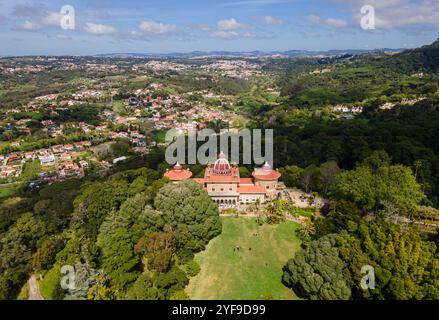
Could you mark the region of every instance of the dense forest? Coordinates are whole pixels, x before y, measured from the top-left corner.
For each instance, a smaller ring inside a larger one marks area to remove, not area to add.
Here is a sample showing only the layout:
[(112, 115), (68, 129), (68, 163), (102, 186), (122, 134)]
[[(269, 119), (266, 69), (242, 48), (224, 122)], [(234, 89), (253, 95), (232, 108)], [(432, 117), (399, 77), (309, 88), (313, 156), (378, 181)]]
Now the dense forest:
[(199, 268), (193, 260), (193, 255), (204, 248), (207, 242), (221, 232), (218, 208), (199, 185), (191, 181), (177, 185), (168, 184), (157, 171), (142, 168), (115, 173), (95, 181), (69, 180), (54, 184), (24, 198), (14, 196), (1, 204), (1, 220), (0, 289), (1, 299), (15, 299), (30, 270), (36, 270), (47, 273), (41, 289), (49, 299), (63, 299), (66, 293), (60, 288), (61, 266), (72, 265), (80, 276), (79, 284), (74, 291), (69, 292), (68, 299), (154, 299), (187, 298), (183, 290), (188, 281), (187, 275), (193, 275)]
[[(301, 227), (302, 249), (285, 264), (283, 282), (301, 297), (309, 299), (404, 299), (439, 299), (438, 231), (426, 232), (419, 226), (429, 224), (418, 220), (433, 221), (438, 219), (437, 207), (439, 203), (439, 130), (439, 107), (437, 73), (439, 62), (439, 41), (434, 44), (386, 58), (368, 58), (335, 67), (336, 72), (324, 74), (317, 82), (306, 78), (283, 79), (284, 92), (289, 102), (272, 108), (261, 108), (255, 112), (259, 125), (277, 130), (275, 149), (276, 160), (283, 168), (284, 180), (288, 185), (299, 186), (326, 194), (331, 202), (322, 212), (325, 218), (317, 218)], [(363, 113), (354, 119), (332, 119), (327, 112), (315, 111), (316, 100), (325, 103), (362, 103)], [(401, 94), (417, 94), (433, 96), (409, 106), (397, 104), (390, 110), (381, 110), (379, 106)], [(374, 268), (375, 288), (367, 290), (361, 288), (364, 265)], [(427, 72), (427, 77), (418, 78), (409, 76), (415, 72)], [(411, 223), (400, 223), (404, 216), (410, 218)], [(297, 121), (297, 115), (301, 115), (301, 121)]]

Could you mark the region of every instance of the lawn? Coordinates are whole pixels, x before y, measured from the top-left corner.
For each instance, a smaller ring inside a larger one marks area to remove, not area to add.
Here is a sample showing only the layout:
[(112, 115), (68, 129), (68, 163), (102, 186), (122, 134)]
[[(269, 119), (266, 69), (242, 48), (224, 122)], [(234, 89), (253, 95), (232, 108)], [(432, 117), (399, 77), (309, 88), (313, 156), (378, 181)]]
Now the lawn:
[(38, 178), (38, 174), (41, 172), (41, 168), (40, 161), (38, 160), (32, 160), (34, 161), (27, 162), (24, 164), (22, 173), (21, 177), (22, 181), (29, 181)]
[[(194, 257), (201, 267), (200, 273), (195, 277), (191, 279), (186, 291), (192, 300), (209, 299), (218, 299), (222, 300), (231, 299), (248, 299), (252, 300), (261, 299), (297, 299), (293, 292), (284, 286), (281, 281), (283, 267), (287, 261), (299, 247), (300, 243), (294, 232), (299, 224), (288, 222), (277, 225), (268, 225), (258, 226), (255, 219), (227, 217), (222, 219), (223, 225), (222, 234), (210, 242), (205, 250)], [(233, 250), (239, 245), (240, 250)]]
[(120, 100), (114, 102), (113, 109), (116, 112), (120, 112), (118, 113), (125, 111), (124, 102)]
[(0, 198), (5, 198), (11, 196), (17, 192), (23, 187), (22, 183), (18, 182), (16, 183), (0, 184)]

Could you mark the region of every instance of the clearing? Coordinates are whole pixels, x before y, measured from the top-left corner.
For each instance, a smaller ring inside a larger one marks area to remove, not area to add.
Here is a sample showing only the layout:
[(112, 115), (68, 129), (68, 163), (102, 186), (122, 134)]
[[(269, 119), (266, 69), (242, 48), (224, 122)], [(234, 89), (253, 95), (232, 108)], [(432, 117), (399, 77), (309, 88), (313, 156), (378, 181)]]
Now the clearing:
[(298, 224), (290, 221), (275, 225), (265, 225), (259, 226), (254, 218), (244, 218), (222, 217), (223, 230), (221, 235), (210, 241), (205, 251), (198, 253), (195, 257), (201, 268), (200, 273), (191, 279), (186, 291), (192, 300), (209, 299), (227, 300), (244, 299), (254, 300), (259, 299), (297, 299), (294, 293), (282, 284), (281, 280), (283, 267), (288, 259), (292, 257), (295, 251), (299, 249), (300, 241), (295, 234)]

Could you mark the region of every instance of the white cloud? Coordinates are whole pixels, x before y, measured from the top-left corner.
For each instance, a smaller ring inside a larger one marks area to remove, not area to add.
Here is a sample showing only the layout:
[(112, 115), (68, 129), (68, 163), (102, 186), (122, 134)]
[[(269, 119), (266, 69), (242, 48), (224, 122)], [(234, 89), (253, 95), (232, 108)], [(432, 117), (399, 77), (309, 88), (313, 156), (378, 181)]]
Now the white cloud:
[(37, 23), (36, 23), (26, 20), (26, 21), (18, 26), (18, 29), (29, 31), (35, 31), (41, 29), (41, 26)]
[(312, 14), (305, 17), (306, 20), (314, 24), (318, 24), (318, 25), (336, 28), (344, 28), (348, 26), (347, 22), (341, 19), (337, 19), (333, 18), (323, 19), (320, 16)]
[(395, 28), (410, 29), (413, 27), (421, 27), (425, 28), (426, 26), (433, 27), (439, 27), (439, 1), (435, 0), (421, 0), (416, 2), (407, 0), (352, 0), (337, 0), (337, 2), (341, 2), (350, 5), (357, 24), (360, 25), (361, 14), (360, 10), (363, 5), (370, 5), (375, 8), (376, 22), (376, 29), (391, 29)]
[(244, 24), (239, 22), (235, 19), (234, 18), (230, 18), (230, 19), (219, 20), (217, 23), (217, 26), (218, 30), (223, 31), (233, 30), (246, 28), (247, 26)]
[(139, 29), (142, 33), (156, 35), (164, 35), (170, 33), (171, 33), (177, 30), (177, 26), (170, 24), (165, 24), (160, 22), (150, 21), (142, 21), (139, 26)]
[(113, 34), (117, 32), (116, 28), (110, 25), (100, 24), (95, 23), (91, 22), (86, 22), (85, 25), (84, 30), (88, 33), (96, 35), (98, 35)]
[(346, 25), (348, 25), (346, 21), (339, 19), (329, 18), (323, 21), (325, 25), (337, 28), (343, 28), (348, 26)]
[(59, 12), (47, 12), (47, 15), (45, 16), (41, 19), (41, 23), (46, 26), (57, 27), (61, 26), (60, 25), (61, 20), (62, 16)]
[(236, 32), (232, 31), (226, 31), (220, 30), (218, 31), (213, 33), (214, 36), (224, 39), (231, 39), (236, 38), (240, 35)]
[(264, 16), (258, 17), (255, 18), (267, 24), (274, 25), (272, 26), (281, 25), (285, 22), (281, 19), (277, 19), (269, 15)]

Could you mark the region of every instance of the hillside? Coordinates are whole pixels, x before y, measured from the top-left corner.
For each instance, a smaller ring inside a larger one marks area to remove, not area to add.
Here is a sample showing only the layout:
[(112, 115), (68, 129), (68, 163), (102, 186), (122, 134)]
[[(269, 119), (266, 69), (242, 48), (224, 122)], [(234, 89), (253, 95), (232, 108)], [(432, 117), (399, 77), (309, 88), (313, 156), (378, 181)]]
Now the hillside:
[(344, 103), (358, 103), (368, 99), (384, 97), (384, 99), (397, 101), (406, 96), (426, 95), (433, 94), (438, 90), (439, 50), (439, 40), (430, 45), (392, 55), (368, 54), (319, 66), (312, 63), (306, 68), (298, 69), (290, 69), (280, 81), (283, 96), (288, 96), (292, 105), (300, 107), (310, 107), (330, 105)]

